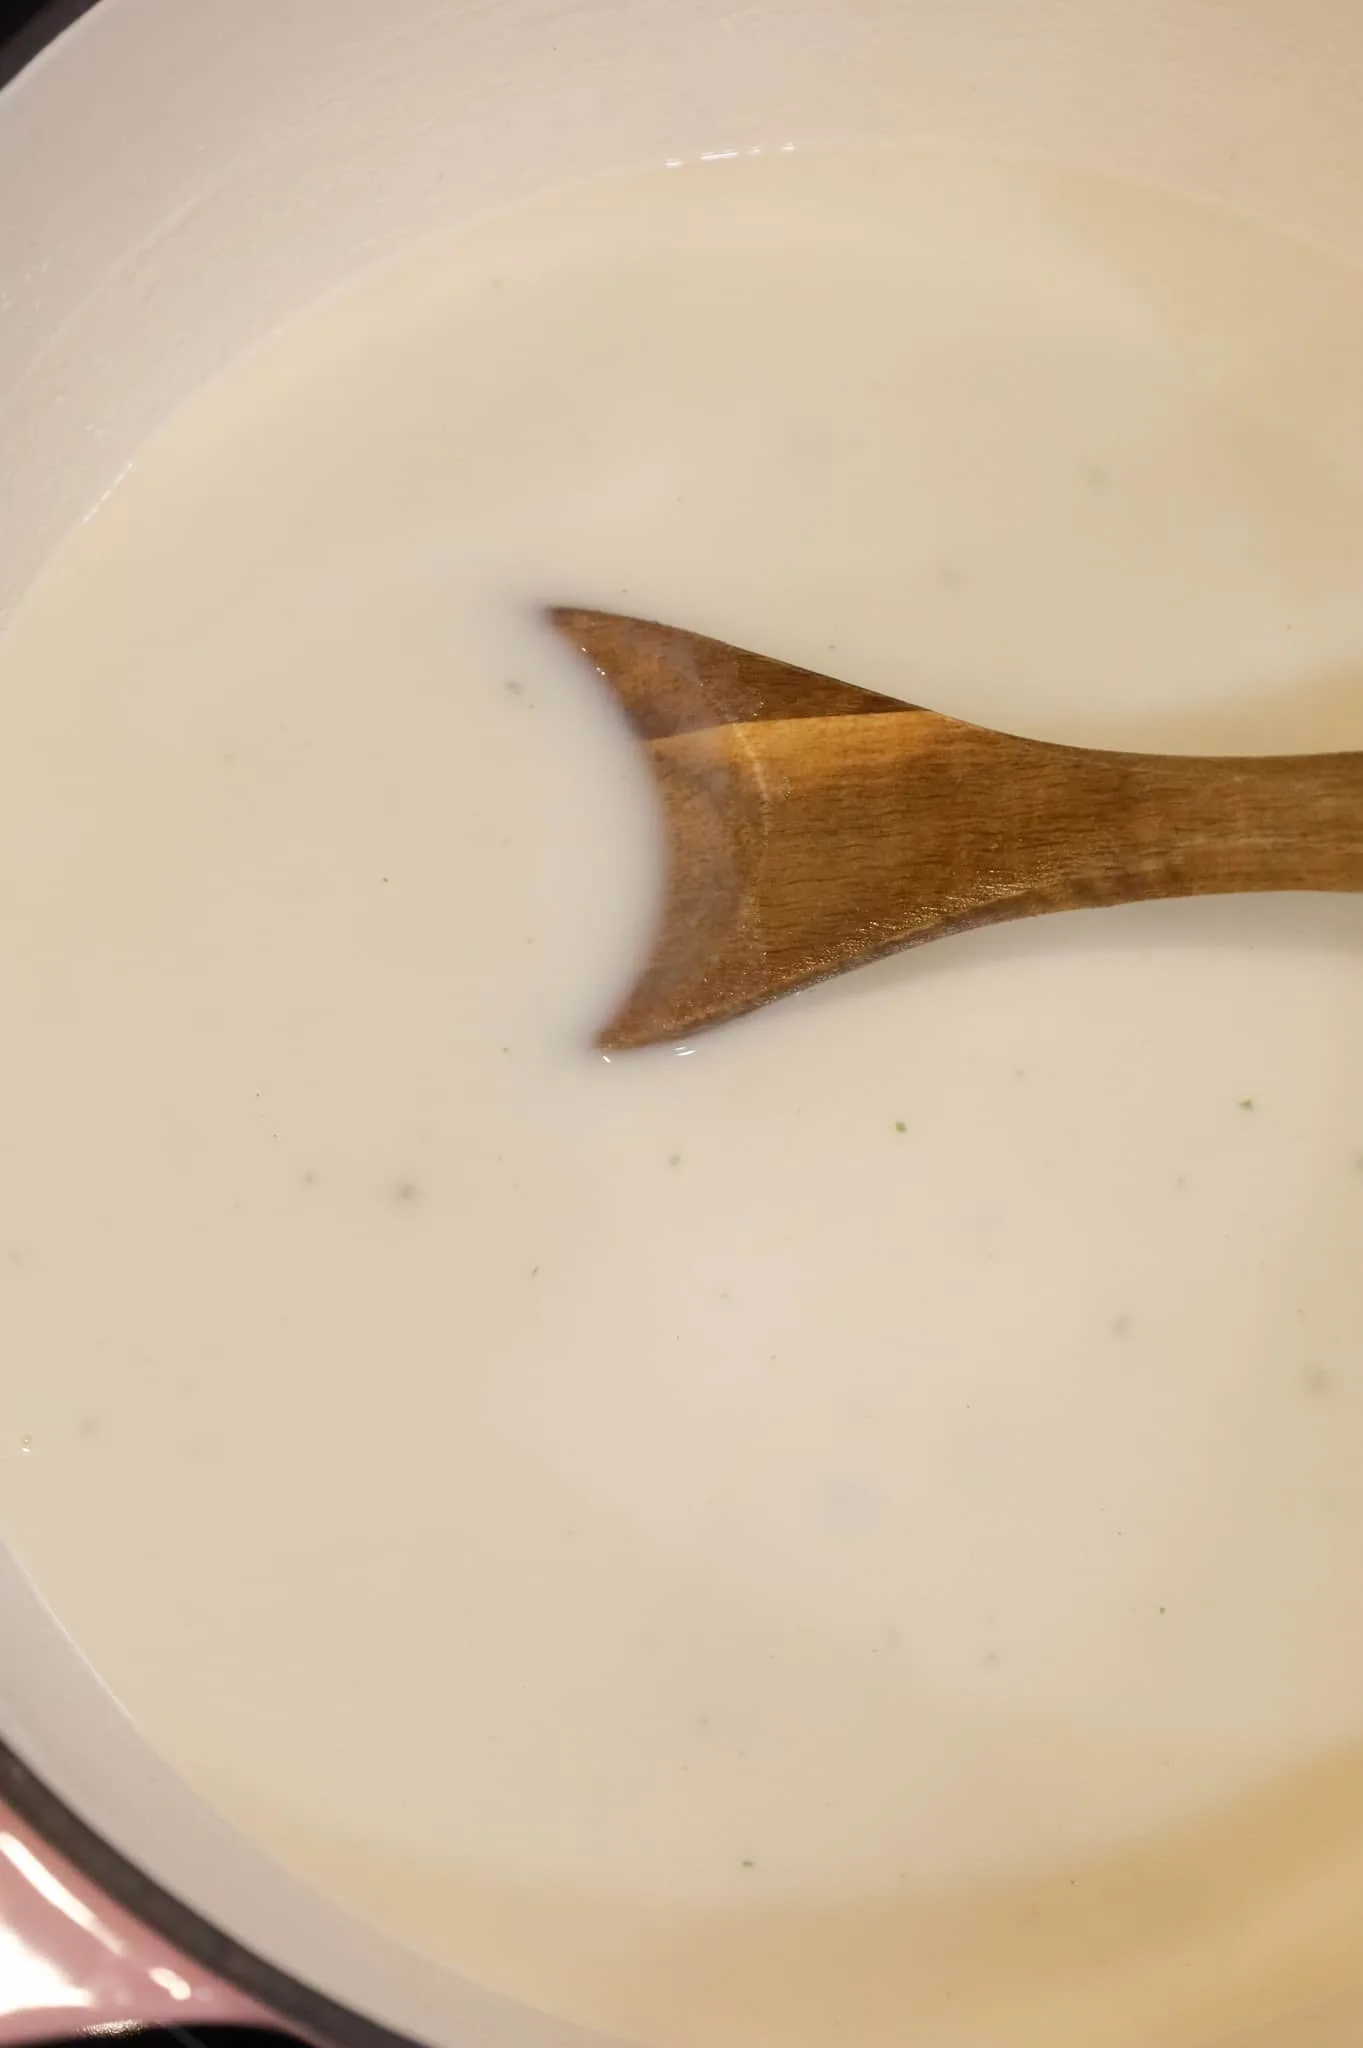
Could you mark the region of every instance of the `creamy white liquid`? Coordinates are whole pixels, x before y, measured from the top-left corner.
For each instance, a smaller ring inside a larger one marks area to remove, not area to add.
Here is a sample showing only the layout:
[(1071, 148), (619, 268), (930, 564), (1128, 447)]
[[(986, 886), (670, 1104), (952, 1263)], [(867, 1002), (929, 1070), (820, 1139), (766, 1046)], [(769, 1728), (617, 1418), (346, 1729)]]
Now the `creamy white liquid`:
[(603, 1063), (589, 1042), (646, 943), (656, 866), (648, 785), (597, 684), (535, 625), (538, 603), (597, 603), (661, 617), (992, 723), (1081, 742), (1254, 749), (1363, 743), (1363, 279), (1240, 224), (1068, 174), (957, 162), (799, 156), (693, 168), (561, 195), (432, 250), (317, 313), (191, 404), (52, 563), (0, 652), (0, 1524), (75, 1637), (159, 1749), (236, 1823), (333, 1895), (475, 1978), (662, 2048), (1156, 2048), (1211, 2041), (1346, 1983), (1363, 1935), (1363, 904), (1347, 899), (1152, 906), (954, 939), (672, 1051)]

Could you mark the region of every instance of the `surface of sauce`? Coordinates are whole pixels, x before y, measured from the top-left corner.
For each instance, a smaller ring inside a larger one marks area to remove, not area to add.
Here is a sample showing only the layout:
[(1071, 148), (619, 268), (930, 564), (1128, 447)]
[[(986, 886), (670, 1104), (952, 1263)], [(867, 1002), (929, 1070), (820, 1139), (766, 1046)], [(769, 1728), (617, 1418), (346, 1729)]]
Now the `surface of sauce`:
[(647, 781), (599, 688), (535, 623), (558, 600), (650, 614), (1001, 727), (1082, 743), (1255, 751), (1363, 744), (1363, 278), (1239, 222), (1058, 170), (868, 154), (704, 164), (555, 195), (421, 253), (315, 312), (196, 398), (51, 563), (0, 650), (0, 1526), (75, 1639), (158, 1748), (244, 1832), (405, 1941), (513, 1995), (662, 2048), (1137, 2048), (1208, 2042), (1347, 1982), (1363, 1933), (1363, 904), (1343, 899), (1151, 906), (973, 935), (846, 980), (677, 1050), (604, 1062), (589, 1043), (646, 942), (657, 858)]

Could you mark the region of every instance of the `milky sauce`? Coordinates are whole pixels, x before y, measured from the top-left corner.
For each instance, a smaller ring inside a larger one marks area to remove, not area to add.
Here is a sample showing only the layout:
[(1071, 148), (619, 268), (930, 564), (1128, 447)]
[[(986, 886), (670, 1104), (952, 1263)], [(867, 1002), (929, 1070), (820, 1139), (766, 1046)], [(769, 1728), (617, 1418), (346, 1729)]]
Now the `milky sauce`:
[(600, 686), (535, 621), (553, 600), (631, 609), (1017, 731), (1084, 743), (1254, 750), (1363, 743), (1363, 279), (1242, 223), (1065, 173), (896, 156), (789, 156), (656, 173), (552, 197), (421, 254), (315, 313), (191, 403), (51, 563), (0, 652), (0, 1525), (66, 1626), (155, 1746), (239, 1827), (335, 1897), (450, 1966), (545, 2008), (665, 2048), (1200, 2048), (1346, 1984), (1363, 1925), (1363, 902), (1286, 899), (1097, 912), (948, 941), (669, 1051), (603, 1061), (589, 1043), (646, 945), (660, 865), (647, 779)]

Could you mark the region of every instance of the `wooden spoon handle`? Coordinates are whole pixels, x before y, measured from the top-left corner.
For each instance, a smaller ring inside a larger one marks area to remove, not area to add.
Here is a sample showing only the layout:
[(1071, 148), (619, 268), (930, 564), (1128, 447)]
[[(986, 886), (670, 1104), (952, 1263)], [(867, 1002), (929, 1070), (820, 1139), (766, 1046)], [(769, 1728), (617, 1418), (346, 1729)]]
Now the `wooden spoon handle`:
[(752, 877), (754, 905), (769, 942), (793, 937), (793, 921), (811, 938), (810, 915), (841, 954), (832, 929), (856, 926), (847, 957), (863, 956), (869, 913), (890, 945), (1002, 917), (1154, 898), (1277, 890), (1363, 889), (1363, 754), (1214, 760), (1092, 751), (1020, 740), (919, 710), (875, 718), (823, 720), (814, 746), (808, 725), (731, 728), (734, 741), (761, 759), (763, 855)]
[(988, 732), (923, 712), (908, 712), (829, 735), (830, 752), (806, 782), (806, 793), (825, 814), (845, 801), (883, 803), (883, 829), (874, 835), (884, 858), (896, 860), (916, 902), (950, 893), (979, 906), (1058, 909), (1163, 897), (1284, 890), (1363, 890), (1363, 753), (1269, 758), (1154, 756), (1053, 746)]

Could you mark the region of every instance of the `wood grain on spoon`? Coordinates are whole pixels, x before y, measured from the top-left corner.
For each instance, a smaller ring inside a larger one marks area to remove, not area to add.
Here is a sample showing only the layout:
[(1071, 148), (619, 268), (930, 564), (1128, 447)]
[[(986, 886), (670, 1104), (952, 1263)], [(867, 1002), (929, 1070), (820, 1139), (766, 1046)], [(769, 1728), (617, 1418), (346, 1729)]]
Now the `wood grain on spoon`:
[(1363, 753), (1206, 759), (1077, 749), (1003, 735), (671, 627), (600, 612), (558, 607), (550, 619), (608, 683), (643, 745), (660, 798), (666, 845), (664, 907), (650, 956), (629, 996), (598, 1038), (607, 1051), (683, 1038), (849, 968), (950, 933), (1038, 913), (1162, 898), (1268, 891), (1363, 890)]

